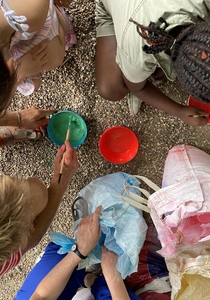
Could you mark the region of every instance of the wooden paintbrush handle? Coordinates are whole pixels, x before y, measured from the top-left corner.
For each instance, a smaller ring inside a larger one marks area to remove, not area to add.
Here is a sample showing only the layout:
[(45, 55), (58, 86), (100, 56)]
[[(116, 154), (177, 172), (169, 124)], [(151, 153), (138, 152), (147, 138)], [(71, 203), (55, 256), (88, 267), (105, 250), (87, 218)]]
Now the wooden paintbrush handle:
[(65, 161), (65, 154), (64, 152), (63, 157), (61, 163), (60, 174), (62, 174)]
[(193, 118), (204, 117), (209, 117), (209, 115), (189, 115), (189, 117), (195, 117)]
[[(63, 169), (65, 161), (65, 152), (64, 152), (61, 163), (60, 172), (58, 183), (60, 182), (62, 173), (63, 173)], [(68, 128), (66, 135), (66, 139), (64, 140), (69, 141), (70, 135), (70, 128)]]
[(69, 141), (70, 135), (70, 128), (68, 128), (66, 135), (66, 141)]

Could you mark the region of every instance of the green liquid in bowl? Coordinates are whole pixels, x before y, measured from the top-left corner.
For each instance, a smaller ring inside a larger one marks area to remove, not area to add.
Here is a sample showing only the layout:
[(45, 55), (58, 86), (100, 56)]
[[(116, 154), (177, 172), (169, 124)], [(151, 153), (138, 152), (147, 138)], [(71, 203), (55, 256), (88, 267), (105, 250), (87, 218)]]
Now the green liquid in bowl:
[(68, 112), (61, 112), (53, 116), (53, 118), (50, 123), (50, 129), (51, 133), (58, 144), (62, 145), (66, 139), (66, 135), (68, 128), (69, 120), (69, 116), (71, 119), (70, 134), (70, 138), (69, 142), (74, 146), (80, 144), (87, 132), (86, 125), (83, 119), (78, 115), (74, 113)]

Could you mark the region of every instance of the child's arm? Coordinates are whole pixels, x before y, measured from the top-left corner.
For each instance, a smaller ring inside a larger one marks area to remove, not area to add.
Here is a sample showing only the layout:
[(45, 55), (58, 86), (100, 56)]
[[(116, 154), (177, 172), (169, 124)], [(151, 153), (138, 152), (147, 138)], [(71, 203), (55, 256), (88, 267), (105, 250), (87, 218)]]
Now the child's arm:
[[(23, 254), (38, 244), (49, 227), (59, 207), (63, 197), (69, 185), (70, 181), (75, 174), (79, 166), (75, 149), (66, 141), (65, 144), (60, 147), (55, 158), (54, 167), (54, 175), (49, 187), (48, 188), (48, 201), (46, 206), (42, 212), (36, 217), (34, 224), (34, 229), (29, 238), (26, 248), (22, 250)], [(63, 155), (65, 151), (65, 160), (62, 178), (59, 184), (58, 181), (61, 163)], [(83, 248), (81, 248), (82, 253)]]
[[(74, 269), (82, 259), (74, 253), (70, 251), (46, 276), (40, 283), (36, 289), (30, 300), (39, 300), (43, 299), (48, 300), (57, 299), (65, 287)], [(99, 218), (101, 209), (103, 207), (99, 206), (93, 214), (83, 217), (78, 227), (78, 234), (77, 245), (78, 249), (82, 255), (87, 256), (91, 250), (95, 247), (100, 236)]]
[(71, 276), (72, 273), (81, 260), (76, 254), (70, 251), (53, 269), (49, 272), (39, 284), (33, 294), (30, 298), (30, 300), (52, 300), (57, 299), (62, 292)]
[(102, 268), (103, 273), (108, 286), (113, 300), (129, 300), (130, 298), (126, 289), (122, 278), (121, 275), (116, 268), (116, 264), (118, 259), (118, 255), (115, 253), (103, 247), (102, 250), (102, 258), (101, 262)]
[(5, 126), (20, 127), (26, 129), (35, 129), (46, 125), (50, 122), (48, 116), (53, 114), (58, 111), (56, 110), (58, 109), (48, 109), (44, 110), (38, 109), (35, 107), (31, 107), (26, 109), (20, 110), (17, 112), (8, 111), (4, 111), (0, 112), (0, 126)]
[(143, 82), (137, 83), (133, 83), (127, 80), (125, 76), (123, 76), (124, 81), (128, 89), (136, 96), (144, 102), (173, 116), (177, 117), (187, 124), (195, 126), (203, 125), (207, 125), (207, 118), (190, 118), (189, 115), (197, 115), (199, 114), (206, 115), (206, 112), (194, 107), (190, 106), (185, 106), (178, 103), (174, 101), (165, 94), (159, 89), (152, 84), (152, 83), (147, 80)]

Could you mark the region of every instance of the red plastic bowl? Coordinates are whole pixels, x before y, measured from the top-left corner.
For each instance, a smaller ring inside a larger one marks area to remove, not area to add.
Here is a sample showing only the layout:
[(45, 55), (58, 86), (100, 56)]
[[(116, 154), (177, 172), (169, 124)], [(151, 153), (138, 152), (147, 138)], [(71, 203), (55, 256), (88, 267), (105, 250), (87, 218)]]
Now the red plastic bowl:
[(121, 126), (116, 126), (110, 128), (103, 133), (100, 139), (99, 144), (99, 148), (101, 153), (104, 158), (113, 163), (118, 164), (122, 164), (128, 162), (134, 158), (137, 153), (138, 149), (138, 140), (136, 136), (132, 131), (125, 127)]
[[(188, 105), (191, 106), (197, 107), (201, 109), (202, 110), (206, 111), (206, 113), (210, 114), (210, 104), (205, 103), (200, 101), (196, 99), (191, 95), (190, 95), (188, 99)], [(207, 123), (210, 124), (210, 117), (208, 117), (208, 119)]]

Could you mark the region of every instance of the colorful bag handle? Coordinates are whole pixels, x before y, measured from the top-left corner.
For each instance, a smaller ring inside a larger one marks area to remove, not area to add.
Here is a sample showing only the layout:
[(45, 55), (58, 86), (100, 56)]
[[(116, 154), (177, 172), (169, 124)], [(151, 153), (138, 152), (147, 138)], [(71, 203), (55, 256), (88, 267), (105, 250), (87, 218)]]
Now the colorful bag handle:
[[(135, 175), (131, 175), (126, 178), (124, 182), (124, 188), (121, 193), (121, 196), (123, 200), (131, 205), (148, 213), (150, 213), (150, 209), (148, 206), (148, 199), (150, 195), (150, 193), (146, 190), (137, 186), (129, 185), (127, 184), (127, 180), (131, 178), (135, 178), (139, 179), (144, 182), (151, 188), (156, 192), (157, 191), (160, 189), (157, 185), (147, 178), (143, 176)], [(130, 188), (135, 189), (136, 189), (142, 193), (146, 198), (145, 198), (130, 191), (129, 190)], [(125, 192), (129, 197), (124, 196)]]

